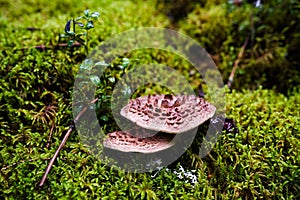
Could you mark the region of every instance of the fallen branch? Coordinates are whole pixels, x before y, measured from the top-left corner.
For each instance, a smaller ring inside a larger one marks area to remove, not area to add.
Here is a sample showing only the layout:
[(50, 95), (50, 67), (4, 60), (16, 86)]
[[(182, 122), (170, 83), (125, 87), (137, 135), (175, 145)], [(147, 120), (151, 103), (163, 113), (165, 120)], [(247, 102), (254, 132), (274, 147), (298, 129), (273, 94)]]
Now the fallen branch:
[(78, 121), (83, 114), (88, 109), (89, 105), (94, 103), (99, 100), (97, 99), (95, 99), (90, 102), (89, 103), (88, 105), (84, 107), (76, 117), (72, 123), (71, 123), (70, 127), (64, 137), (61, 143), (56, 151), (54, 155), (50, 161), (46, 170), (39, 185), (39, 186), (43, 186), (44, 183), (47, 177), (47, 176), (51, 169), (54, 162), (58, 155), (60, 151), (63, 147), (71, 133), (74, 130), (76, 122)]
[[(67, 43), (60, 43), (55, 46), (51, 46), (39, 45), (31, 47), (26, 47), (19, 49), (23, 51), (25, 50), (32, 49), (32, 48), (36, 49), (40, 51), (44, 51), (53, 49), (57, 49), (62, 48), (69, 47)], [(75, 42), (77, 43), (73, 43), (70, 47), (71, 48), (76, 47), (80, 47), (81, 45), (82, 44)]]
[(240, 60), (242, 57), (244, 53), (244, 51), (247, 45), (249, 38), (250, 37), (247, 37), (243, 45), (240, 50), (237, 58), (234, 63), (234, 65), (228, 80), (227, 84), (228, 88), (231, 88), (231, 86), (233, 82), (235, 73), (240, 61)]

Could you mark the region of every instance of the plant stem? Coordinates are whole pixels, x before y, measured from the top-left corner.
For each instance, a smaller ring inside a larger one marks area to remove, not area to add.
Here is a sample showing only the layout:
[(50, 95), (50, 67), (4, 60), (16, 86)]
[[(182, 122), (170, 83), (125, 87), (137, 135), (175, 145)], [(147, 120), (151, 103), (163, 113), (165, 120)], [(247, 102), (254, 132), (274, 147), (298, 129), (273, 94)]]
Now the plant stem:
[(86, 43), (85, 48), (86, 46), (86, 52), (88, 56), (88, 39), (89, 41), (88, 34), (88, 30), (86, 30)]
[(75, 26), (75, 22), (74, 18), (72, 19), (73, 25), (73, 32), (76, 34)]

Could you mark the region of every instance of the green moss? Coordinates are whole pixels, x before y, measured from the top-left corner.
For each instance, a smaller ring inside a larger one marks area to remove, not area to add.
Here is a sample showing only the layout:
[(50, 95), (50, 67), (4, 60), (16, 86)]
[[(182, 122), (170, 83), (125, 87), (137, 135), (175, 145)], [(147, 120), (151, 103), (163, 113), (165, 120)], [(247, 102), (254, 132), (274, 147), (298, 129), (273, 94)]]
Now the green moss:
[(245, 91), (241, 93), (233, 91), (233, 93), (228, 95), (228, 115), (234, 118), (240, 131), (239, 134), (225, 134), (217, 144), (215, 149), (212, 154), (216, 156), (215, 165), (216, 181), (228, 181), (222, 189), (228, 191), (234, 191), (235, 195), (250, 196), (259, 196), (263, 198), (280, 197), (291, 198), (290, 194), (296, 195), (299, 188), (299, 167), (299, 136), (299, 130), (300, 126), (299, 121), (299, 90), (291, 94), (288, 98), (272, 91), (259, 89), (253, 92)]
[(273, 0), (275, 1), (264, 2), (262, 7), (255, 8), (252, 4), (244, 3), (240, 6), (235, 6), (225, 1), (208, 3), (204, 6), (202, 5), (196, 6), (186, 19), (179, 21), (180, 30), (186, 33), (197, 40), (212, 56), (219, 67), (225, 82), (227, 81), (234, 64), (238, 57), (239, 52), (248, 37), (248, 40), (244, 53), (239, 60), (238, 68), (235, 74), (235, 78), (233, 86), (235, 89), (250, 88), (255, 89), (261, 85), (266, 88), (275, 89), (280, 92), (285, 93), (295, 85), (299, 85), (299, 60), (295, 55), (295, 47), (299, 42), (299, 25), (296, 25), (299, 20), (299, 4), (293, 1), (289, 1)]
[[(126, 173), (106, 166), (85, 151), (83, 146), (78, 143), (78, 137), (69, 140), (61, 153), (48, 178), (46, 185), (40, 189), (36, 186), (48, 162), (42, 159), (51, 156), (54, 152), (54, 147), (58, 145), (59, 136), (54, 136), (57, 140), (50, 150), (20, 142), (13, 148), (2, 142), (3, 148), (1, 152), (3, 166), (25, 159), (35, 158), (35, 161), (25, 162), (2, 171), (1, 181), (4, 194), (13, 197), (26, 195), (31, 198), (45, 196), (57, 198), (100, 198), (104, 197), (116, 199), (129, 197), (136, 198), (151, 196), (151, 199), (168, 197), (195, 198), (212, 197), (216, 195), (223, 198), (240, 197), (276, 198), (283, 197), (288, 199), (297, 197), (299, 189), (299, 150), (300, 144), (299, 105), (300, 99), (299, 91), (295, 91), (287, 97), (268, 90), (260, 89), (256, 91), (233, 92), (227, 95), (228, 116), (234, 118), (239, 129), (239, 134), (223, 134), (210, 155), (202, 159), (198, 159), (191, 165), (184, 164), (185, 169), (197, 169), (199, 183), (193, 186), (181, 180), (169, 171), (162, 170), (155, 178), (151, 178), (149, 174), (140, 174)], [(183, 155), (178, 162), (186, 160), (190, 162), (191, 156), (196, 156), (197, 152)], [(37, 138), (29, 138), (33, 143), (41, 143)], [(9, 140), (8, 136), (2, 137), (0, 141)]]
[[(201, 127), (196, 141), (191, 148), (174, 163), (158, 172), (138, 174), (125, 172), (114, 167), (109, 167), (102, 161), (97, 160), (80, 141), (79, 133), (73, 132), (58, 157), (51, 170), (43, 187), (38, 186), (50, 159), (59, 145), (72, 120), (71, 100), (74, 77), (84, 57), (82, 49), (60, 49), (39, 51), (32, 48), (22, 49), (39, 45), (55, 45), (67, 19), (79, 15), (85, 9), (101, 12), (101, 18), (91, 36), (91, 47), (94, 47), (114, 34), (130, 29), (145, 26), (166, 27), (169, 23), (167, 17), (157, 12), (154, 3), (147, 2), (115, 1), (66, 1), (62, 2), (54, 1), (50, 5), (45, 1), (25, 1), (14, 3), (1, 1), (0, 27), (4, 28), (0, 33), (0, 144), (0, 195), (6, 199), (20, 199), (25, 197), (29, 199), (169, 199), (232, 199), (236, 198), (295, 199), (299, 198), (300, 185), (299, 174), (300, 149), (299, 120), (300, 90), (296, 87), (285, 95), (259, 87), (255, 90), (235, 90), (227, 94), (227, 115), (236, 121), (239, 133), (223, 133), (212, 152), (204, 158), (199, 158), (197, 148), (202, 139), (203, 132), (207, 126)], [(107, 133), (117, 128), (110, 110), (110, 100), (114, 86), (124, 73), (144, 63), (162, 63), (175, 69), (187, 78), (195, 91), (201, 82), (200, 76), (188, 62), (176, 55), (158, 50), (139, 50), (122, 56), (129, 58), (130, 64), (122, 70), (119, 65), (124, 64), (122, 58), (111, 63), (100, 80), (96, 94), (100, 99), (97, 106), (97, 114), (103, 126), (103, 131)], [(197, 32), (197, 17), (206, 18), (210, 21), (214, 18), (220, 18), (224, 15), (235, 16), (243, 10), (235, 11), (231, 14), (226, 13), (223, 6), (213, 7), (207, 3), (207, 16), (199, 6), (188, 18), (194, 22), (181, 29)], [(219, 37), (217, 33), (210, 38), (201, 37), (207, 46), (215, 41), (216, 52), (233, 51), (229, 56), (225, 53), (221, 59), (233, 61), (240, 44), (231, 48), (224, 44), (232, 44), (233, 38), (224, 43), (229, 33), (225, 31), (220, 40), (213, 41), (213, 37)], [(178, 169), (179, 163), (187, 170), (195, 170), (199, 182), (194, 185), (171, 172)], [(143, 87), (136, 91), (136, 95), (151, 93), (168, 92), (168, 88), (154, 85), (153, 90)], [(221, 21), (215, 21), (211, 24), (199, 25), (208, 33), (220, 25), (226, 29), (231, 24)], [(35, 26), (42, 29), (32, 32), (25, 28)], [(53, 123), (53, 134), (47, 148), (48, 138)], [(227, 70), (225, 64), (219, 65)], [(243, 16), (248, 14), (247, 7)], [(245, 20), (237, 18), (238, 22)], [(240, 37), (239, 42), (244, 41)]]

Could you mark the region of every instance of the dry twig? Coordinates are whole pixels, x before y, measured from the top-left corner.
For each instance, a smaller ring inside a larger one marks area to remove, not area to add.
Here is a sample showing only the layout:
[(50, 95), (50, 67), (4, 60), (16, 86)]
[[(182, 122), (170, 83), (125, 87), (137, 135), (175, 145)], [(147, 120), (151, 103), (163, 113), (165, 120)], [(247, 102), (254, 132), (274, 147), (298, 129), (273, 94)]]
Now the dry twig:
[(249, 38), (250, 37), (247, 37), (243, 45), (240, 50), (237, 58), (234, 63), (234, 65), (228, 80), (227, 84), (228, 88), (231, 88), (231, 86), (233, 82), (235, 73), (238, 66), (241, 58), (242, 58), (243, 54), (248, 42)]
[[(44, 51), (54, 49), (64, 48), (69, 47), (67, 43), (60, 43), (55, 46), (49, 45), (51, 46), (39, 45), (32, 47), (24, 47), (19, 50), (25, 51), (24, 50), (32, 49), (36, 49), (40, 51)], [(80, 43), (76, 42), (72, 44), (71, 47), (72, 48), (76, 47), (80, 47), (81, 45)]]
[(89, 105), (94, 103), (99, 99), (95, 99), (90, 102), (89, 103), (88, 105), (84, 107), (81, 111), (76, 117), (65, 135), (61, 143), (56, 151), (54, 155), (50, 161), (46, 170), (39, 185), (39, 186), (43, 186), (44, 183), (47, 177), (47, 176), (51, 169), (54, 162), (58, 155), (60, 151), (63, 147), (71, 133), (74, 129), (75, 128), (75, 124), (80, 118), (88, 108)]

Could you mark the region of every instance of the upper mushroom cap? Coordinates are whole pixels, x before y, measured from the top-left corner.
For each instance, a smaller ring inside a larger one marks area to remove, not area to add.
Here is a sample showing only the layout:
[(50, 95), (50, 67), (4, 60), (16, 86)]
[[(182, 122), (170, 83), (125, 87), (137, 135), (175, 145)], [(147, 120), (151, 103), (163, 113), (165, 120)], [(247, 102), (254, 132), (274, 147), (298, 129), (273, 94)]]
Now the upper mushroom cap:
[(169, 133), (177, 134), (191, 130), (197, 127), (213, 116), (216, 110), (216, 109), (213, 105), (201, 98), (194, 95), (150, 95), (142, 97), (131, 100), (126, 106), (121, 109), (121, 115), (126, 118), (135, 123), (139, 126), (147, 129)]
[(124, 152), (131, 152), (148, 153), (152, 153), (164, 150), (174, 145), (174, 142), (172, 142), (172, 138), (173, 139), (172, 135), (166, 134), (161, 134), (159, 133), (153, 136), (145, 138), (140, 138), (132, 135), (132, 133), (135, 135), (148, 135), (147, 130), (143, 129), (139, 128), (141, 129), (134, 129), (127, 131), (118, 131), (110, 133), (106, 136), (109, 136), (104, 140), (103, 145), (104, 143), (104, 147)]

